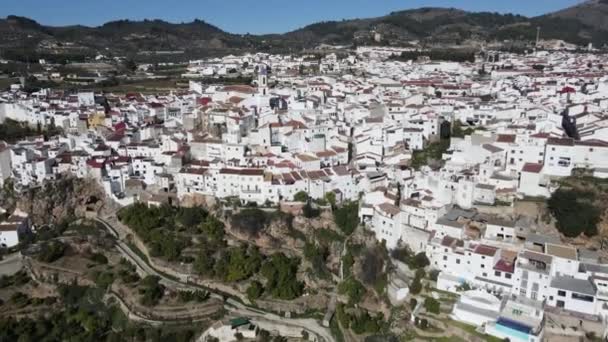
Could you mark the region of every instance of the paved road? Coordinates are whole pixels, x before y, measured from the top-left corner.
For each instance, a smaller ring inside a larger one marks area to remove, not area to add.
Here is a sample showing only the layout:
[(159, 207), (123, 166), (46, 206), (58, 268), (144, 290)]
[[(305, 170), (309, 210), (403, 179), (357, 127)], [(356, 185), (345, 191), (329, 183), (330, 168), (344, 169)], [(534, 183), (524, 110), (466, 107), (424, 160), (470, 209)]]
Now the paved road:
[[(257, 309), (251, 308), (233, 299), (228, 299), (225, 304), (225, 309), (235, 315), (249, 317), (253, 319), (263, 320), (272, 324), (279, 325), (284, 325), (290, 327), (298, 327), (309, 331), (317, 335), (325, 342), (336, 342), (328, 329), (323, 327), (315, 319), (292, 319), (281, 317), (272, 313), (268, 313)], [(126, 236), (125, 232), (120, 232), (106, 221), (102, 219), (95, 219), (106, 227), (111, 234), (117, 237), (117, 248), (125, 258), (135, 265), (142, 272), (148, 275), (154, 275), (160, 277), (162, 284), (168, 287), (180, 289), (195, 290), (199, 290), (203, 288), (190, 284), (173, 280), (158, 272), (153, 268), (127, 245), (122, 239)], [(214, 298), (223, 299), (223, 296), (210, 291), (210, 295)]]

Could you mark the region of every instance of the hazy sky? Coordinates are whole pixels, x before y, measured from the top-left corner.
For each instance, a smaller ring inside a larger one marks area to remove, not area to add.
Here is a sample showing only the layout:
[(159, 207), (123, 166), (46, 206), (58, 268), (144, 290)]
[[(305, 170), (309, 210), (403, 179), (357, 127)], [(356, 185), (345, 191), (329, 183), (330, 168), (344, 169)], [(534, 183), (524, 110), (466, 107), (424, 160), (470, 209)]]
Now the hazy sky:
[(428, 0), (248, 0), (62, 0), (0, 0), (0, 17), (12, 14), (33, 18), (43, 24), (54, 25), (82, 24), (95, 26), (111, 20), (122, 19), (162, 19), (173, 22), (183, 22), (199, 18), (230, 32), (237, 33), (280, 33), (296, 29), (311, 23), (324, 20), (337, 20), (378, 16), (403, 9), (434, 6), (439, 7), (453, 7), (473, 11), (509, 12), (532, 16), (538, 15), (564, 8), (580, 2), (580, 0)]

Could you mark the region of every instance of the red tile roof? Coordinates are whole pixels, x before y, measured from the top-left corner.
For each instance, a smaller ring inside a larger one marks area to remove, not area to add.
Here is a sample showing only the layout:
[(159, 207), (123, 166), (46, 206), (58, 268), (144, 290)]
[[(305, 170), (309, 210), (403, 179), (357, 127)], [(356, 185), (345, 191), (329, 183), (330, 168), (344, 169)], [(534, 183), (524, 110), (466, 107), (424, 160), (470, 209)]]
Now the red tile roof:
[(523, 172), (535, 173), (539, 173), (542, 171), (543, 165), (544, 164), (532, 163), (527, 163), (523, 166), (522, 171)]
[(491, 246), (485, 245), (480, 244), (475, 248), (474, 253), (487, 256), (494, 256), (498, 250), (497, 248)]

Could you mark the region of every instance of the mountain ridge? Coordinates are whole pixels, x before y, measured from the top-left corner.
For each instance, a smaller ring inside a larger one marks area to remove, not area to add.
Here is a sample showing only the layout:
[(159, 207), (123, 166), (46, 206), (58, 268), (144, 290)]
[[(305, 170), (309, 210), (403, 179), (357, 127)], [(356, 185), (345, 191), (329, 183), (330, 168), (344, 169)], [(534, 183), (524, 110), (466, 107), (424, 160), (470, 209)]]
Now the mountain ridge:
[(47, 26), (29, 18), (12, 15), (0, 20), (0, 49), (6, 51), (50, 51), (54, 53), (78, 52), (88, 54), (109, 51), (119, 54), (136, 54), (142, 51), (161, 51), (184, 50), (196, 55), (244, 51), (254, 51), (291, 52), (314, 47), (320, 44), (348, 45), (359, 44), (377, 44), (403, 46), (415, 40), (425, 45), (442, 44), (456, 45), (474, 42), (488, 42), (518, 41), (528, 45), (536, 39), (536, 27), (541, 27), (541, 37), (545, 39), (561, 39), (581, 46), (591, 42), (598, 47), (608, 43), (608, 0), (592, 0), (559, 11), (531, 18), (520, 15), (485, 12), (469, 12), (455, 8), (427, 7), (392, 12), (384, 16), (336, 21), (317, 22), (286, 33), (258, 35), (228, 33), (219, 27), (198, 19), (190, 22), (174, 23), (159, 19), (133, 20), (114, 20), (98, 26), (71, 25), (67, 26)]

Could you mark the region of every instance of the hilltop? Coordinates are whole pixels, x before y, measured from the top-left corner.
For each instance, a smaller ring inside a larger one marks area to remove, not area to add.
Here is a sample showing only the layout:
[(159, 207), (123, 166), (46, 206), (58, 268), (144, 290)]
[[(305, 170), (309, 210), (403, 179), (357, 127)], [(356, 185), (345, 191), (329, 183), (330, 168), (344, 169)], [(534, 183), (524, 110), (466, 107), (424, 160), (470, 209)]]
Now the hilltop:
[(532, 18), (519, 15), (484, 12), (468, 12), (453, 8), (424, 8), (394, 12), (379, 17), (315, 23), (288, 33), (264, 35), (244, 35), (230, 33), (199, 19), (188, 23), (172, 23), (161, 20), (132, 21), (128, 20), (113, 21), (97, 27), (77, 26), (54, 27), (41, 24), (28, 18), (12, 16), (0, 20), (0, 48), (5, 58), (24, 56), (31, 52), (71, 55), (72, 60), (99, 53), (120, 55), (141, 54), (147, 51), (183, 51), (187, 57), (254, 51), (293, 52), (315, 47), (321, 44), (337, 44), (346, 45), (361, 44), (406, 45), (414, 41), (427, 45), (476, 45), (482, 42), (517, 42), (525, 45), (535, 40), (537, 27), (541, 28), (542, 39), (561, 39), (584, 46), (591, 41), (596, 47), (608, 43), (608, 0), (595, 0), (560, 11)]
[(604, 31), (608, 30), (608, 0), (590, 0), (554, 13), (550, 14), (550, 17), (576, 20), (590, 27)]

